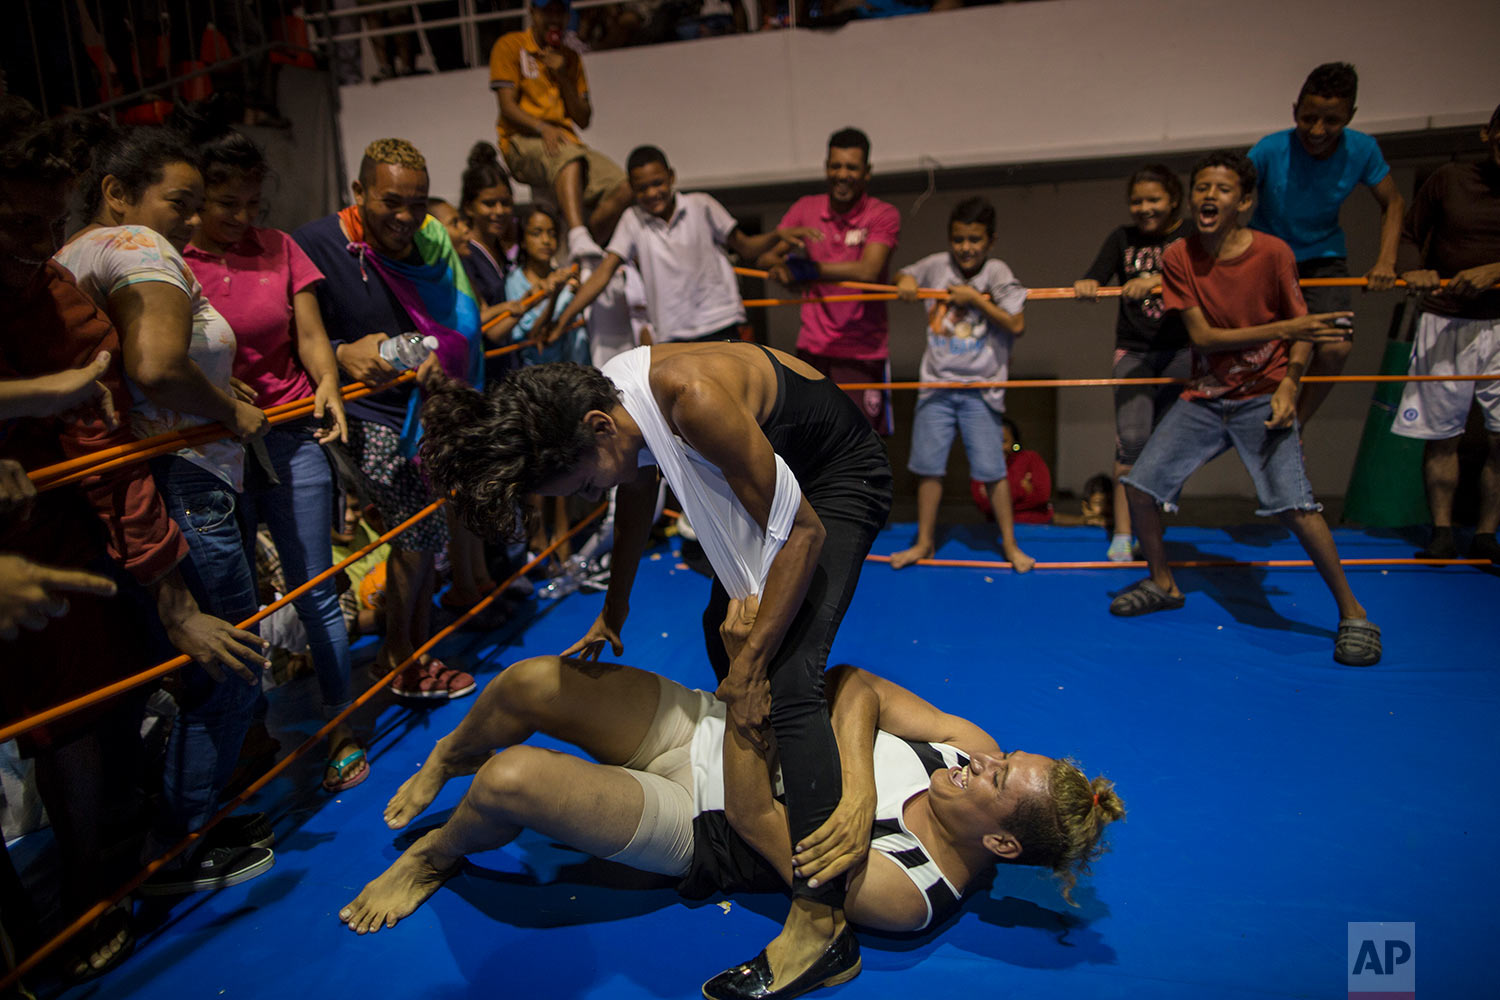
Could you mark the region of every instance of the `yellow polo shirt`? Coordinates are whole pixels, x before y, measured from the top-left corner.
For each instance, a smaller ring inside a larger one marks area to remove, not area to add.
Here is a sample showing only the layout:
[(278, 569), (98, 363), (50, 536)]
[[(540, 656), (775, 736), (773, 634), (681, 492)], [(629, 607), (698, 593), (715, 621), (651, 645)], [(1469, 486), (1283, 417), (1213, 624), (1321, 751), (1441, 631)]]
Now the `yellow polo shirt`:
[[(527, 113), (577, 134), (575, 125), (568, 116), (558, 85), (541, 59), (541, 47), (530, 30), (507, 33), (495, 42), (490, 55), (490, 86), (493, 91), (512, 86), (517, 90), (519, 107)], [(513, 130), (501, 116), (497, 121), (497, 130), (502, 151), (507, 148)], [(581, 96), (587, 94), (587, 82), (580, 59), (575, 62), (574, 84)]]

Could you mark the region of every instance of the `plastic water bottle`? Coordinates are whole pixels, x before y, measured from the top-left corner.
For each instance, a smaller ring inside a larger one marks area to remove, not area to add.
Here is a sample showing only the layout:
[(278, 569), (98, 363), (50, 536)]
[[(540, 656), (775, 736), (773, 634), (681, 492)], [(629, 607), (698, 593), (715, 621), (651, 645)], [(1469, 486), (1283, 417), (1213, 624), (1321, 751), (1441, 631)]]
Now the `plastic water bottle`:
[(581, 555), (575, 553), (563, 563), (558, 574), (541, 587), (538, 593), (540, 597), (548, 599), (560, 598), (578, 591), (585, 573), (585, 562)]
[(379, 356), (398, 371), (416, 369), (437, 349), (438, 342), (435, 336), (423, 336), (414, 332), (409, 332), (387, 339), (379, 344)]

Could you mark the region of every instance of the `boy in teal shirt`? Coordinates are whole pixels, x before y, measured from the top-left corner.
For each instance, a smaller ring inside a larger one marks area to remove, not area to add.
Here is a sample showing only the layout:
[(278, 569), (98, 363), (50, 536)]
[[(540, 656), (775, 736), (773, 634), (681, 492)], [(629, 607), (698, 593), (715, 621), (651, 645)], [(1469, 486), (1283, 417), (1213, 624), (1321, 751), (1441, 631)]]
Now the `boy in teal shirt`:
[[(1354, 67), (1347, 63), (1326, 63), (1315, 68), (1304, 83), (1293, 108), (1295, 127), (1263, 137), (1248, 154), (1260, 178), (1251, 228), (1275, 235), (1290, 245), (1295, 255), (1299, 279), (1345, 277), (1349, 275), (1344, 235), (1339, 223), (1339, 208), (1354, 188), (1362, 184), (1370, 189), (1382, 212), (1380, 249), (1374, 266), (1365, 274), (1369, 290), (1380, 291), (1392, 288), (1404, 202), (1374, 138), (1346, 127), (1354, 115), (1358, 81)], [(1347, 341), (1318, 344), (1307, 374), (1334, 375), (1342, 372), (1353, 343)], [(1348, 311), (1353, 298), (1348, 287), (1314, 287), (1303, 289), (1308, 308), (1314, 312)], [(1305, 425), (1333, 387), (1326, 382), (1305, 385), (1298, 406), (1298, 423)]]

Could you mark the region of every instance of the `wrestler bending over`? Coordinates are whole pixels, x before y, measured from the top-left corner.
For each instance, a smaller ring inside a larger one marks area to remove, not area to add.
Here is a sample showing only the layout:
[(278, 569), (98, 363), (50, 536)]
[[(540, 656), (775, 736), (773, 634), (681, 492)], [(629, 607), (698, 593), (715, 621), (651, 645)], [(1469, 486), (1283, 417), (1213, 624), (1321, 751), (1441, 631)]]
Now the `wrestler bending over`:
[[(490, 532), (514, 530), (524, 494), (599, 496), (616, 488), (616, 523), (610, 582), (602, 613), (586, 635), (563, 653), (596, 659), (606, 642), (619, 657), (635, 572), (647, 542), (660, 473), (681, 502), (714, 569), (715, 580), (703, 619), (708, 654), (729, 719), (741, 737), (764, 748), (768, 723), (776, 738), (784, 781), (790, 847), (820, 833), (836, 838), (839, 853), (864, 857), (874, 803), (843, 790), (838, 752), (823, 691), (827, 656), (855, 589), (864, 560), (890, 509), (891, 473), (884, 445), (845, 393), (810, 366), (789, 355), (750, 343), (645, 346), (616, 356), (600, 370), (565, 364), (533, 365), (480, 394), (457, 386), (432, 393), (424, 409), (423, 469), (471, 527)], [(834, 980), (858, 966), (858, 946), (844, 919), (842, 879), (817, 884), (794, 872), (790, 916), (765, 953), (775, 975), (766, 995), (739, 989), (747, 965), (729, 969), (704, 986), (711, 1000), (773, 995), (817, 966)], [(732, 598), (760, 597), (759, 612), (740, 651), (729, 656), (718, 634)], [(827, 969), (836, 954), (843, 965)]]
[[(775, 801), (765, 759), (724, 720), (724, 704), (645, 670), (556, 657), (540, 657), (516, 663), (491, 682), (457, 728), (439, 741), (418, 774), (401, 786), (385, 811), (388, 824), (397, 829), (421, 813), (450, 777), (478, 773), (465, 797), (445, 825), (424, 835), (340, 912), (340, 920), (361, 934), (392, 926), (423, 903), (469, 854), (502, 846), (528, 827), (587, 853), (684, 879), (678, 889), (687, 895), (790, 887), (794, 865), (817, 882), (849, 872), (845, 912), (856, 924), (888, 931), (916, 931), (948, 916), (968, 887), (997, 862), (1039, 865), (1057, 872), (1065, 895), (1096, 855), (1103, 826), (1124, 815), (1124, 806), (1106, 778), (1087, 779), (1071, 761), (999, 749), (994, 738), (969, 721), (941, 711), (911, 692), (865, 671), (843, 665), (829, 672), (832, 715), (850, 785), (869, 788), (878, 800), (876, 823), (901, 816), (912, 836), (877, 831), (866, 864), (828, 855), (815, 842), (793, 857), (783, 808)], [(521, 743), (536, 731), (573, 743), (598, 762)], [(708, 753), (723, 754), (722, 786), (709, 777), (694, 784), (692, 761)], [(695, 855), (694, 840), (707, 824), (719, 824), (723, 849)], [(828, 983), (812, 975), (783, 987), (788, 997)], [(909, 861), (916, 849), (928, 862), (913, 868), (891, 858), (897, 850)], [(771, 975), (762, 958), (759, 973), (767, 986)]]

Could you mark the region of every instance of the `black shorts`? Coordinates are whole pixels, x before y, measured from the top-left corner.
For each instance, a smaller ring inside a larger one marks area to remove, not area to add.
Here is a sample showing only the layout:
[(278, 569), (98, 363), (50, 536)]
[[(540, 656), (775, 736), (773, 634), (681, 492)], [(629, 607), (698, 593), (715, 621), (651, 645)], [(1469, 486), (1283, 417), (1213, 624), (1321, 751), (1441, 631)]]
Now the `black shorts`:
[[(1322, 313), (1353, 310), (1353, 289), (1348, 286), (1330, 287), (1303, 287), (1302, 291), (1309, 313)], [(1341, 278), (1349, 276), (1346, 257), (1326, 257), (1297, 262), (1298, 279), (1325, 278)]]

